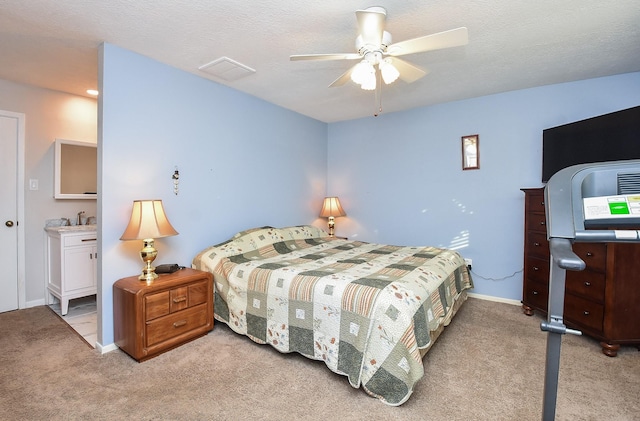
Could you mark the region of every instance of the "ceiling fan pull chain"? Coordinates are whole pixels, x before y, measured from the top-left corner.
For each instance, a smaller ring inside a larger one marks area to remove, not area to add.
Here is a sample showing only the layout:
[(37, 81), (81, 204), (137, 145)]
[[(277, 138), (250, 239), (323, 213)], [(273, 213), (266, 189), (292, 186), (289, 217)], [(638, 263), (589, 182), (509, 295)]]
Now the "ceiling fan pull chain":
[(374, 101), (374, 109), (376, 108), (378, 109), (374, 111), (374, 117), (376, 117), (380, 114), (382, 113), (382, 86), (381, 79), (379, 70), (376, 74), (377, 80), (378, 78), (376, 85)]

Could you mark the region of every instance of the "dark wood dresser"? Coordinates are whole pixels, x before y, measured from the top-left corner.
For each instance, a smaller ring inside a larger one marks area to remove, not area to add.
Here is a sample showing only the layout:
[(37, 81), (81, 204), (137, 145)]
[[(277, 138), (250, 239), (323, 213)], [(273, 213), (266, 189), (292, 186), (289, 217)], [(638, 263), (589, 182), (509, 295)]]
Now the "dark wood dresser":
[(190, 269), (182, 269), (171, 274), (162, 274), (153, 282), (140, 281), (137, 276), (120, 279), (113, 285), (114, 319), (114, 330), (115, 342), (119, 348), (138, 361), (143, 361), (204, 335), (213, 329), (213, 278), (211, 273)]
[[(582, 271), (566, 271), (564, 315), (564, 324), (599, 340), (604, 354), (615, 358), (621, 344), (632, 344), (640, 347), (640, 244), (604, 243), (574, 243), (573, 250), (586, 264), (586, 269)], [(522, 306), (525, 314), (532, 315), (536, 309), (546, 315), (548, 306), (548, 288), (550, 251), (547, 236), (543, 188), (521, 188), (525, 195), (524, 265)]]

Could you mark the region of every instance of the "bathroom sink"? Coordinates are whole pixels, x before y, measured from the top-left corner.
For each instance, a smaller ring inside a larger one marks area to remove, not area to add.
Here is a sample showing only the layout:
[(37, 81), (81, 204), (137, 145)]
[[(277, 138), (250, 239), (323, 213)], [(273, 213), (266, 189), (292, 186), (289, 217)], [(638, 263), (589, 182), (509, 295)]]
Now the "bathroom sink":
[(96, 225), (94, 224), (92, 225), (83, 225), (67, 226), (63, 226), (47, 227), (46, 230), (57, 232), (73, 232), (92, 231), (96, 231)]

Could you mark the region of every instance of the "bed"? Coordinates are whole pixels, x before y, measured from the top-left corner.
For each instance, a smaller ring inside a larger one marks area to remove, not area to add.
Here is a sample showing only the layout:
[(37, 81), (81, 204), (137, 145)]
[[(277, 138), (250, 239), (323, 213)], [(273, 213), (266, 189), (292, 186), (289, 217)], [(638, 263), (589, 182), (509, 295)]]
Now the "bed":
[(473, 284), (463, 258), (456, 251), (432, 247), (408, 247), (376, 244), (331, 237), (322, 229), (312, 226), (297, 226), (284, 228), (263, 227), (240, 232), (225, 242), (205, 249), (195, 256), (191, 267), (213, 273), (215, 286), (214, 317), (235, 331), (260, 344), (269, 344), (282, 353), (297, 352), (311, 359), (323, 361), (331, 371), (348, 377), (351, 386), (362, 389), (389, 405), (401, 405), (409, 398), (417, 381), (424, 375), (422, 358), (466, 299), (466, 292)]

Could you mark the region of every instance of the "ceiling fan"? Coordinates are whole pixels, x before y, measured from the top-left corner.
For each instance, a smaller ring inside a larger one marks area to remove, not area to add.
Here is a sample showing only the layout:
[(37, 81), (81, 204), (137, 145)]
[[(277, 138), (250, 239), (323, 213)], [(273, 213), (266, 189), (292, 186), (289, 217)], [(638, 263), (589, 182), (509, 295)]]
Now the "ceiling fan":
[(329, 87), (341, 86), (351, 79), (365, 90), (374, 90), (378, 84), (376, 66), (383, 81), (388, 85), (399, 78), (407, 83), (411, 83), (426, 75), (427, 71), (399, 58), (399, 56), (464, 45), (468, 44), (468, 32), (466, 26), (450, 30), (403, 41), (393, 44), (391, 34), (384, 30), (386, 11), (383, 7), (376, 6), (356, 11), (356, 15), (360, 32), (356, 40), (356, 53), (291, 55), (289, 59), (293, 61), (304, 60), (361, 60), (331, 83)]

